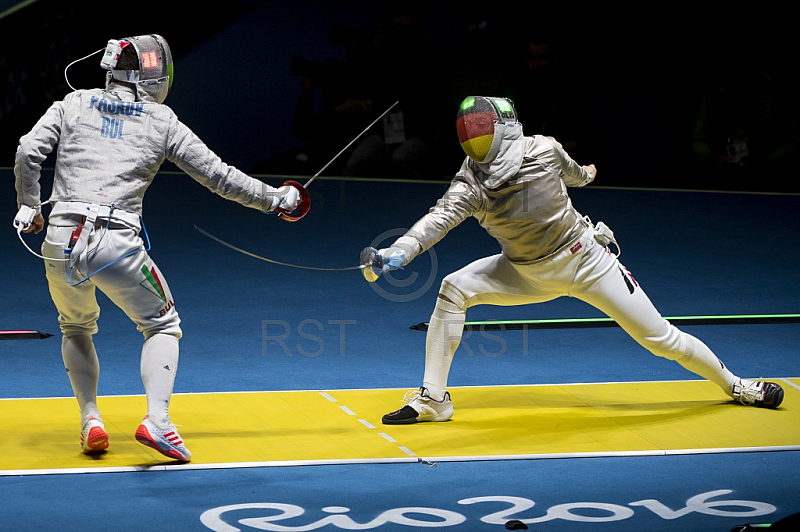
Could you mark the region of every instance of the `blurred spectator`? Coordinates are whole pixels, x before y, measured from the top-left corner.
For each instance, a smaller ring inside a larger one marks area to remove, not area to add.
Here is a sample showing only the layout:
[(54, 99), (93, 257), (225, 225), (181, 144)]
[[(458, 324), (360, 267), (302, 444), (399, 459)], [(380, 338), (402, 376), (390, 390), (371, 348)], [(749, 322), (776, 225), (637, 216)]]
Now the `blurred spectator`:
[[(253, 173), (267, 173), (309, 175), (317, 172), (335, 155), (354, 137), (371, 121), (372, 106), (369, 68), (371, 61), (373, 29), (369, 27), (353, 29), (334, 24), (329, 27), (328, 42), (341, 45), (345, 49), (340, 57), (316, 63), (304, 57), (293, 56), (289, 74), (299, 77), (301, 92), (296, 104), (292, 130), (293, 136), (305, 144), (297, 148), (274, 154), (252, 168)], [(339, 175), (346, 159), (343, 155), (326, 169), (326, 175)]]
[(545, 35), (533, 35), (523, 40), (514, 57), (515, 63), (508, 69), (494, 92), (511, 99), (524, 123), (526, 132), (554, 137), (576, 159), (591, 159), (592, 155), (587, 153), (585, 124), (592, 122), (586, 119), (588, 94), (591, 89), (577, 77), (575, 69), (564, 65), (558, 42)]
[[(796, 90), (786, 79), (780, 69), (771, 68), (756, 49), (726, 50), (725, 58), (717, 62), (719, 68), (712, 73), (704, 91), (693, 133), (692, 149), (698, 180), (711, 186), (728, 188), (769, 190), (771, 185), (786, 190), (784, 177), (797, 157), (800, 144)], [(740, 179), (745, 180), (740, 186), (736, 181)]]
[(420, 9), (412, 3), (400, 2), (387, 8), (379, 17), (373, 43), (374, 44), (371, 68), (374, 115), (381, 113), (395, 102), (400, 102), (383, 120), (382, 128), (377, 126), (369, 132), (353, 151), (343, 170), (344, 175), (417, 179), (443, 179), (447, 163), (435, 156), (446, 139), (441, 131), (454, 120), (449, 103), (449, 81), (443, 68), (445, 52), (441, 45), (423, 38), (424, 22)]
[[(252, 170), (257, 173), (315, 173), (395, 102), (399, 102), (384, 118), (364, 133), (360, 139), (325, 170), (325, 174), (365, 177), (423, 179), (443, 179), (442, 168), (446, 163), (433, 156), (444, 139), (441, 133), (454, 118), (450, 114), (446, 72), (441, 68), (442, 48), (423, 39), (423, 21), (419, 10), (401, 3), (385, 9), (378, 18), (376, 26), (352, 30), (336, 26), (331, 27), (328, 41), (344, 45), (345, 50), (340, 58), (317, 65), (301, 58), (294, 58), (292, 73), (301, 77), (301, 94), (297, 102), (293, 128), (294, 136), (306, 143), (303, 147), (271, 157)], [(320, 111), (314, 110), (319, 97)]]

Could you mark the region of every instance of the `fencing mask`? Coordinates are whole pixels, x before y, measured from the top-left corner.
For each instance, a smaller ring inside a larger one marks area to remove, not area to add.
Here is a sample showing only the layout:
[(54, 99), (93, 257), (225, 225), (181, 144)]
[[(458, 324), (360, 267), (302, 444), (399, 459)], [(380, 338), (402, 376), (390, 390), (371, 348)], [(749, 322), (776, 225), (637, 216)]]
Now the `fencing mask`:
[(517, 122), (517, 116), (512, 101), (506, 98), (477, 96), (470, 96), (463, 100), (459, 107), (457, 118), (457, 130), (459, 141), (466, 154), (478, 163), (490, 163), (497, 154), (503, 136), (497, 129), (505, 124)]
[[(109, 79), (135, 84), (138, 96), (143, 99), (159, 103), (163, 103), (169, 93), (174, 77), (174, 67), (170, 48), (165, 39), (159, 35), (152, 34), (126, 38), (119, 40), (109, 40), (106, 50), (101, 61), (101, 67), (109, 71)], [(118, 64), (121, 54), (127, 47), (132, 47), (139, 65), (133, 68), (123, 62)]]

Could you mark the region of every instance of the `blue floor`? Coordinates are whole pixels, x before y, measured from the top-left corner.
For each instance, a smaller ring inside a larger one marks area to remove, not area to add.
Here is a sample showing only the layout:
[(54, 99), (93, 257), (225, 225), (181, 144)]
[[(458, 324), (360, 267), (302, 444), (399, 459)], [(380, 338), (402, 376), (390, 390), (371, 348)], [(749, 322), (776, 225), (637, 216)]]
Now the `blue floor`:
[[(501, 530), (508, 519), (530, 520), (531, 530), (626, 530), (725, 531), (742, 522), (772, 521), (800, 510), (800, 452), (422, 464), (379, 464), (12, 477), (0, 477), (0, 494), (7, 501), (2, 530), (48, 530), (55, 519), (59, 530), (82, 530), (100, 521), (109, 529), (250, 530), (413, 530), (424, 526), (463, 530)], [(305, 219), (293, 225), (225, 201), (181, 174), (160, 174), (147, 196), (144, 219), (152, 241), (151, 253), (171, 286), (184, 331), (176, 392), (417, 387), (422, 377), (425, 334), (409, 327), (428, 320), (442, 276), (498, 249), (496, 244), (470, 219), (397, 277), (409, 286), (368, 285), (358, 271), (324, 272), (278, 266), (233, 252), (194, 230), (195, 225), (251, 252), (283, 262), (323, 267), (353, 267), (363, 246), (380, 246), (379, 234), (391, 239), (409, 226), (446, 190), (446, 184), (319, 180), (310, 187), (315, 207)], [(622, 247), (621, 259), (665, 316), (797, 313), (800, 290), (796, 228), (800, 226), (800, 196), (590, 188), (571, 192), (577, 210), (612, 227)], [(677, 364), (650, 355), (617, 328), (475, 332), (460, 347), (450, 378), (451, 386), (695, 379)], [(56, 335), (42, 340), (0, 342), (0, 398), (72, 396), (60, 359), (57, 316), (47, 293), (41, 262), (24, 250), (9, 225), (0, 238), (8, 257), (0, 329), (35, 329)], [(736, 374), (754, 377), (799, 377), (796, 347), (800, 324), (688, 325), (685, 329), (705, 341)], [(139, 373), (140, 336), (125, 316), (101, 296), (100, 332), (94, 337), (101, 362), (100, 395), (143, 394)], [(600, 313), (580, 302), (564, 299), (536, 306), (471, 308), (468, 320), (599, 317)], [(2, 211), (9, 223), (14, 214), (12, 192)], [(36, 250), (42, 236), (27, 235), (25, 240)], [(10, 183), (10, 170), (1, 170), (0, 175)]]
[[(772, 522), (797, 510), (799, 453), (747, 453), (720, 455), (481, 462), (425, 464), (387, 464), (125, 473), (10, 477), (0, 477), (0, 492), (14, 512), (6, 512), (3, 525), (6, 530), (84, 530), (98, 525), (111, 530), (268, 530), (272, 531), (331, 530), (415, 530), (426, 528), (471, 531), (505, 530), (503, 523), (513, 519), (528, 521), (531, 530), (564, 531), (667, 531), (726, 532), (739, 523)], [(57, 529), (52, 527), (54, 516), (60, 521)], [(323, 523), (336, 517), (339, 524)]]

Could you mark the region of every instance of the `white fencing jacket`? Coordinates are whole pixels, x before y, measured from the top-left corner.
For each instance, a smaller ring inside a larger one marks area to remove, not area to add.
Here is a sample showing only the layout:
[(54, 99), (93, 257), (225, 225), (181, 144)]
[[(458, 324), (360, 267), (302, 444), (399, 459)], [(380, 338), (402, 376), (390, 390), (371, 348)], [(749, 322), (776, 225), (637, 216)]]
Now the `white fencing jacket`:
[[(60, 207), (59, 212), (69, 211), (70, 202), (77, 205), (94, 204), (110, 206), (141, 216), (143, 196), (164, 160), (172, 161), (183, 171), (216, 194), (245, 206), (263, 211), (272, 210), (278, 190), (225, 163), (179, 120), (173, 110), (165, 105), (146, 101), (136, 101), (135, 89), (111, 80), (106, 89), (78, 90), (68, 94), (62, 101), (55, 102), (38, 121), (31, 131), (20, 139), (14, 167), (18, 207), (25, 205), (38, 208), (41, 201), (40, 173), (42, 163), (58, 144), (52, 194), (47, 201)], [(84, 208), (77, 208), (75, 214), (81, 214)]]
[[(478, 164), (467, 156), (446, 193), (437, 202), (395, 245), (409, 252), (409, 262), (417, 255), (426, 251), (469, 216), (473, 216), (500, 245), (503, 253), (513, 262), (526, 263), (551, 255), (579, 236), (586, 226), (572, 204), (565, 187), (586, 186), (591, 180), (591, 176), (567, 154), (559, 143), (551, 137), (535, 135), (530, 137), (519, 136), (512, 141), (519, 149), (501, 150), (496, 160), (490, 165)], [(492, 169), (498, 169), (505, 175), (493, 175)], [(502, 159), (517, 158), (511, 165)]]

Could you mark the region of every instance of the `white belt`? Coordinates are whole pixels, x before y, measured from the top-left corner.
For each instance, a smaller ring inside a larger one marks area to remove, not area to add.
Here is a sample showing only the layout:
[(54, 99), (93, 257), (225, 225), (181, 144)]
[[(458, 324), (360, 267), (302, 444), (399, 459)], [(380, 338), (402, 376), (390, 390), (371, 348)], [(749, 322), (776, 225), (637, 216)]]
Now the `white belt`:
[(75, 201), (56, 202), (49, 216), (69, 215), (82, 217), (83, 219), (74, 231), (65, 251), (65, 257), (68, 261), (70, 269), (75, 267), (87, 247), (89, 238), (94, 228), (95, 222), (99, 219), (120, 222), (138, 232), (140, 228), (140, 217), (136, 214), (111, 206)]
[(137, 231), (141, 229), (140, 217), (138, 214), (118, 208), (114, 206), (93, 204), (87, 202), (73, 201), (59, 201), (55, 203), (50, 215), (59, 215), (68, 214), (84, 216), (88, 218), (90, 214), (94, 213), (92, 220), (92, 225), (95, 219), (104, 219), (121, 222)]

